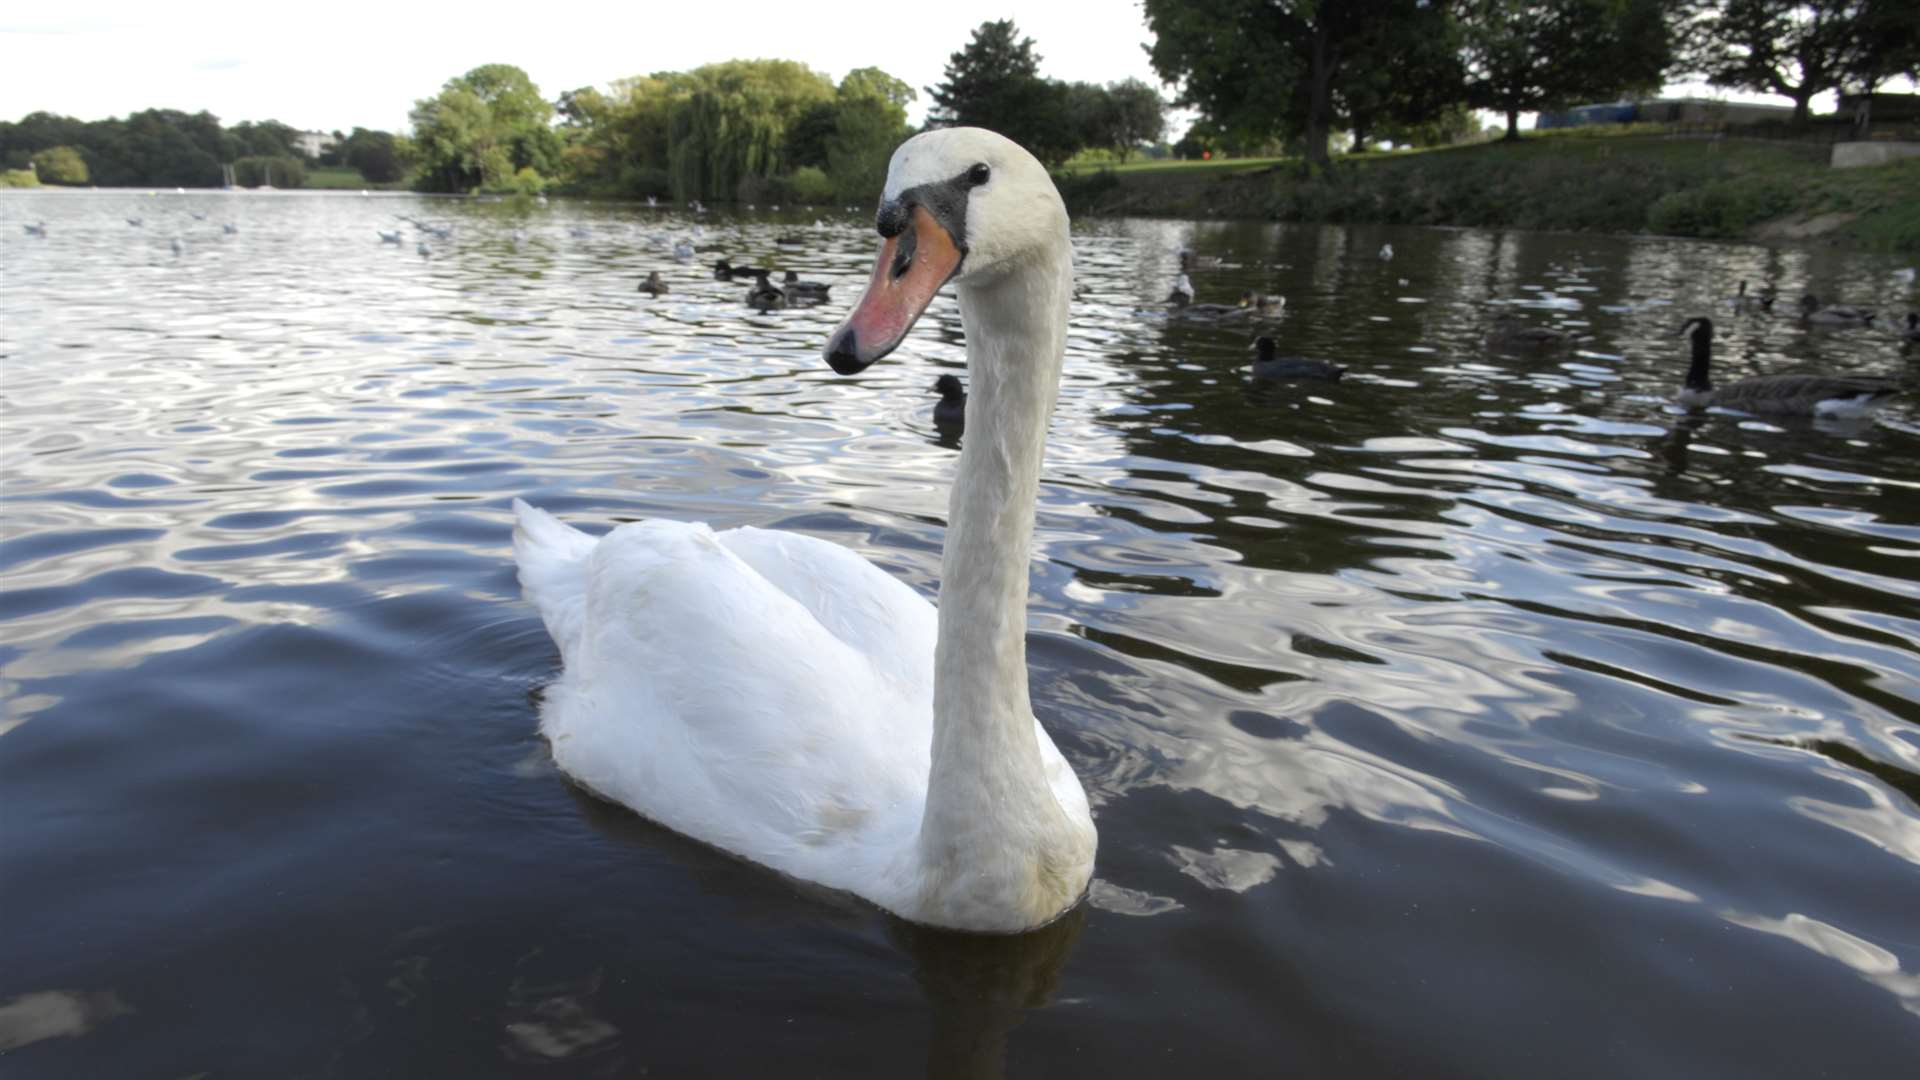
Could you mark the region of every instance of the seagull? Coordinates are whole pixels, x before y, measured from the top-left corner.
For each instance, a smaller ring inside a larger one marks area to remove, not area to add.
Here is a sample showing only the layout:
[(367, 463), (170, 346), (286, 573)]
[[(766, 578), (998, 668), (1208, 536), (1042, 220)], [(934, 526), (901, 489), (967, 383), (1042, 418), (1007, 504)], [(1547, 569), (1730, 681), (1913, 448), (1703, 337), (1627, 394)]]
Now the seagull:
[(133, 227), (143, 227), (144, 223), (143, 219), (139, 218), (127, 218), (126, 220), (129, 225)]
[(583, 239), (590, 236), (589, 230), (583, 227), (574, 226), (569, 228), (568, 232), (570, 237)]
[(1394, 250), (1390, 242), (1382, 245), (1379, 251), (1379, 257), (1383, 260), (1390, 261), (1394, 256)]
[(36, 225), (22, 225), (27, 235), (39, 237), (44, 239), (47, 236), (46, 227), (43, 221)]
[(176, 237), (170, 239), (170, 247), (173, 255), (177, 257), (183, 254), (183, 246), (180, 240)]
[(381, 241), (384, 243), (398, 245), (403, 244), (403, 236), (401, 232), (397, 230), (392, 232), (380, 231), (377, 230)]
[(417, 254), (424, 258), (430, 257), (433, 251), (425, 241), (418, 243), (416, 247)]
[(237, 234), (239, 230), (235, 224), (231, 223), (223, 223), (222, 227), (224, 234), (231, 235)]
[(209, 214), (201, 212), (194, 212), (190, 211), (190, 215), (194, 220), (203, 221), (207, 220)]
[(676, 260), (683, 262), (691, 261), (695, 253), (693, 245), (683, 240), (674, 244), (673, 255)]

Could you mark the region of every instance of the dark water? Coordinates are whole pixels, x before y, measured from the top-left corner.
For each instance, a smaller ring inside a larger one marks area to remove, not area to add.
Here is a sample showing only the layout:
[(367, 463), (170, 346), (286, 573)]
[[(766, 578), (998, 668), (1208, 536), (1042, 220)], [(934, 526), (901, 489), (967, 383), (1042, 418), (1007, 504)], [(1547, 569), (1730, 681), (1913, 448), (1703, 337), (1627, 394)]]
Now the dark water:
[[(817, 351), (864, 276), (874, 241), (853, 214), (712, 220), (699, 243), (836, 282), (829, 308), (752, 315), (738, 294), (665, 253), (690, 222), (626, 207), (513, 208), (394, 198), (105, 194), (0, 198), (0, 455), (6, 541), (0, 549), (0, 1071), (9, 1076), (1271, 1076), (1853, 1076), (1905, 1074), (1920, 1057), (1920, 434), (1911, 403), (1851, 426), (1682, 417), (1664, 403), (1682, 368), (1681, 318), (1714, 313), (1728, 375), (1799, 366), (1914, 376), (1891, 337), (1733, 315), (1719, 305), (1741, 278), (1905, 311), (1894, 263), (1862, 257), (1598, 237), (1137, 222), (1080, 224), (1078, 304), (1042, 493), (1029, 638), (1036, 709), (1093, 797), (1102, 842), (1092, 902), (1048, 933), (1011, 941), (934, 935), (686, 841), (571, 789), (536, 736), (535, 700), (558, 655), (513, 578), (507, 502), (521, 495), (593, 530), (653, 514), (794, 529), (849, 545), (931, 596), (954, 452), (931, 423), (932, 378), (963, 363), (955, 306), (943, 298), (903, 351), (854, 381), (832, 376)], [(1351, 366), (1342, 384), (1250, 385), (1246, 330), (1148, 316), (1184, 243), (1234, 264), (1192, 275), (1204, 301), (1256, 285), (1288, 295), (1287, 347)], [(1584, 336), (1575, 352), (1506, 357), (1482, 341), (1495, 303)], [(376, 241), (397, 211), (458, 227), (429, 259)], [(655, 303), (632, 291), (646, 268), (665, 268), (674, 293)]]

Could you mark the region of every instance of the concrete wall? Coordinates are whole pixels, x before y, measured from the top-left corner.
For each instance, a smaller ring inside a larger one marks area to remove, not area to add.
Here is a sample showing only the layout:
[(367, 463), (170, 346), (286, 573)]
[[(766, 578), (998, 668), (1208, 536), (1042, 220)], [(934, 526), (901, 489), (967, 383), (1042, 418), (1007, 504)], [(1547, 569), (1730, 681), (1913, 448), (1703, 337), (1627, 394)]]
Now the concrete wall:
[(1831, 166), (1835, 168), (1847, 168), (1882, 164), (1903, 158), (1920, 157), (1920, 142), (1876, 141), (1838, 142), (1832, 146)]

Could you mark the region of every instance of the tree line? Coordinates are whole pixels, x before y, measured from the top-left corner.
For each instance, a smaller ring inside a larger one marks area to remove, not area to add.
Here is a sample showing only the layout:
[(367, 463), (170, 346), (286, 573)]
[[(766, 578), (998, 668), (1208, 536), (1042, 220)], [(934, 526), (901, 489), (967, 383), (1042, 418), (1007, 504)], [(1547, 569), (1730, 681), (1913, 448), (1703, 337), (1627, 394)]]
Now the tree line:
[(1518, 138), (1518, 114), (1653, 92), (1674, 76), (1697, 76), (1725, 88), (1782, 94), (1795, 102), (1794, 124), (1808, 122), (1810, 98), (1829, 89), (1869, 92), (1896, 75), (1920, 75), (1920, 21), (1907, 0), (1143, 0), (1153, 39), (1148, 54), (1157, 73), (1180, 88), (1176, 102), (1202, 114), (1191, 139), (1229, 150), (1291, 143), (1314, 165), (1326, 165), (1333, 132), (1350, 131), (1359, 147), (1383, 133), (1401, 142), (1444, 137), (1470, 123), (1468, 110), (1482, 109), (1505, 115), (1507, 138)]

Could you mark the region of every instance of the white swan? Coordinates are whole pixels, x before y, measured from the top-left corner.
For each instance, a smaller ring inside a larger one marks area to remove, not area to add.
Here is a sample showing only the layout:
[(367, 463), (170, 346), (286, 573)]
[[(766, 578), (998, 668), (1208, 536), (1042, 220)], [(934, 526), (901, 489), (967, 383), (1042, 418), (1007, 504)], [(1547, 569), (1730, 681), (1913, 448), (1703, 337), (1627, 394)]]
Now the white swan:
[(561, 648), (565, 671), (545, 694), (541, 722), (560, 767), (584, 785), (668, 827), (799, 878), (852, 892), (911, 921), (971, 931), (1018, 932), (1046, 923), (1076, 905), (1090, 881), (1097, 837), (1081, 783), (1031, 713), (1024, 648), (1028, 563), (1045, 432), (1057, 393), (1072, 284), (1067, 214), (1045, 170), (1021, 147), (989, 131), (962, 128), (929, 131), (894, 152), (877, 220), (883, 243), (866, 293), (828, 343), (827, 360), (841, 374), (854, 374), (896, 347), (943, 284), (956, 284), (971, 373), (967, 439), (956, 469), (937, 610), (905, 585), (843, 547), (799, 534), (658, 520), (620, 526), (597, 541), (518, 501), (515, 544), (522, 585)]

